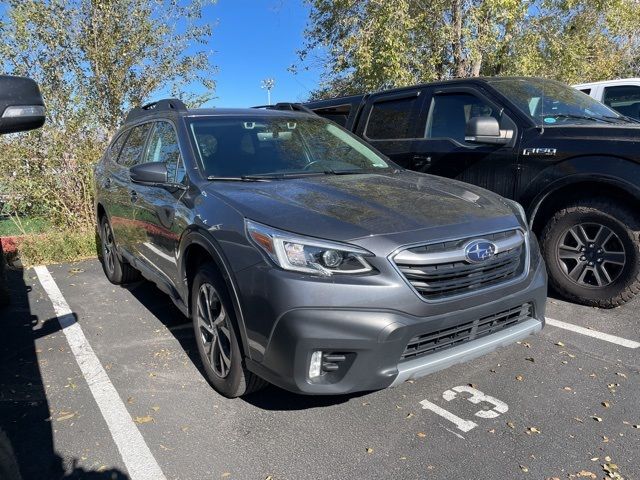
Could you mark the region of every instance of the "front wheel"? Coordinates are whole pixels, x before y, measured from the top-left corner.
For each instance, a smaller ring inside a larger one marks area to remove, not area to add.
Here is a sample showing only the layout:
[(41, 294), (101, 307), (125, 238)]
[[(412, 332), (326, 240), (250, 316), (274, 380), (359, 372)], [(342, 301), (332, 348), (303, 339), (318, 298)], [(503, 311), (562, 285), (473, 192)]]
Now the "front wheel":
[(267, 383), (244, 368), (242, 353), (240, 347), (233, 307), (227, 293), (226, 288), (212, 264), (204, 264), (198, 271), (193, 281), (191, 293), (191, 306), (192, 318), (197, 347), (207, 378), (216, 391), (229, 398), (235, 398), (259, 390)]
[(592, 199), (579, 201), (558, 211), (549, 221), (542, 234), (542, 250), (547, 265), (552, 286), (565, 297), (578, 303), (604, 308), (612, 308), (624, 304), (640, 292), (640, 228), (632, 210), (614, 201), (606, 199)]

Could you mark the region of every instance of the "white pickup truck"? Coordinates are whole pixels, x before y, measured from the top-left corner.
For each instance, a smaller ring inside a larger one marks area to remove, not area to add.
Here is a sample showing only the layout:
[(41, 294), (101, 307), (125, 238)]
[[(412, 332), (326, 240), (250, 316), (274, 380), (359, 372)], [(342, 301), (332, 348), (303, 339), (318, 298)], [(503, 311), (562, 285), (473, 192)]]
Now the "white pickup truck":
[(580, 84), (573, 86), (577, 89), (612, 108), (624, 115), (635, 119), (640, 120), (640, 78), (629, 78), (623, 79), (611, 80)]

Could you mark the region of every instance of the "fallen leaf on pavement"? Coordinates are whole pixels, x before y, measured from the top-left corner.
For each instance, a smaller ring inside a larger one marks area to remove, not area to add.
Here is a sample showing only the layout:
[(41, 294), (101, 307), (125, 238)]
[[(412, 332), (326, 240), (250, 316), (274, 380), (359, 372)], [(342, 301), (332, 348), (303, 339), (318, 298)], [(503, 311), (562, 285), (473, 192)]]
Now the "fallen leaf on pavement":
[(518, 375), (515, 377), (517, 381), (523, 381), (524, 377), (522, 375)]
[(554, 344), (557, 346), (563, 347), (566, 345), (563, 342), (559, 341)]
[(616, 372), (616, 376), (617, 375), (621, 377), (626, 379), (627, 377), (627, 375), (621, 372)]
[(405, 418), (407, 418), (408, 419), (413, 417), (415, 415), (412, 413), (408, 413)]
[(595, 479), (597, 478), (597, 475), (589, 471), (583, 470), (582, 470), (575, 475), (578, 477)]
[(602, 422), (602, 418), (594, 415), (595, 416), (591, 416), (591, 418), (597, 422)]
[(65, 412), (61, 412), (59, 413), (63, 413), (63, 415), (57, 418), (56, 421), (62, 421), (67, 420), (72, 418), (77, 414), (73, 413)]
[(507, 426), (510, 428), (514, 429), (515, 428), (515, 424), (512, 422), (507, 422)]
[(230, 472), (224, 472), (221, 476), (221, 478), (226, 478), (232, 475), (231, 474)]
[(532, 357), (526, 357), (525, 359), (526, 361), (535, 362), (535, 359)]
[(367, 447), (366, 449), (366, 453), (371, 454), (372, 454), (374, 450), (372, 449), (374, 448)]
[(567, 386), (566, 385), (563, 389), (563, 390), (568, 391), (572, 391), (572, 388)]
[(427, 435), (423, 432), (418, 432), (417, 435), (419, 438), (425, 438), (426, 436)]
[(149, 415), (145, 415), (147, 416), (138, 416), (134, 418), (134, 422), (138, 424), (143, 424), (148, 423), (153, 421), (153, 417)]
[(608, 401), (604, 401), (600, 403), (602, 404), (601, 405), (606, 408), (610, 408), (610, 403)]
[(152, 408), (151, 406), (152, 410), (156, 412), (160, 410), (160, 407), (158, 406), (152, 406)]
[(532, 434), (537, 434), (541, 433), (539, 429), (535, 427), (528, 427), (527, 429), (527, 433), (531, 435)]
[(520, 465), (520, 469), (524, 472), (527, 473), (529, 471), (528, 467), (524, 466), (525, 465)]

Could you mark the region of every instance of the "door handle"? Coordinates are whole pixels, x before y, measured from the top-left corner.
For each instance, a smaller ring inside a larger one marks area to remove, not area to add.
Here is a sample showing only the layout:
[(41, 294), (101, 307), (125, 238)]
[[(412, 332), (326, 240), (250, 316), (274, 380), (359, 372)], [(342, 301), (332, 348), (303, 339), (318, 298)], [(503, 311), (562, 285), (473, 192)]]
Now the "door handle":
[(111, 187), (111, 180), (108, 176), (103, 182), (103, 188), (108, 189)]
[(423, 171), (429, 169), (431, 165), (432, 160), (430, 156), (415, 155), (412, 160), (413, 160), (412, 169), (419, 171)]
[(136, 191), (135, 190), (131, 190), (130, 192), (130, 196), (131, 202), (136, 203), (138, 199), (138, 195)]

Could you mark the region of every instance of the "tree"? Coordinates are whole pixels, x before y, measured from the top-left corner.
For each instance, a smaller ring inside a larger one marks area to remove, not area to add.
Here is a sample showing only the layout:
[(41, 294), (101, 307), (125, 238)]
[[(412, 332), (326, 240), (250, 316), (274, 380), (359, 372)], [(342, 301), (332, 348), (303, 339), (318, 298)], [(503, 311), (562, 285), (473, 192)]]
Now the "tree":
[(567, 81), (594, 80), (609, 76), (632, 73), (639, 63), (638, 52), (640, 32), (637, 28), (637, 19), (640, 15), (640, 2), (633, 0), (492, 0), (307, 0), (311, 10), (306, 30), (306, 40), (299, 52), (300, 62), (305, 67), (319, 62), (324, 68), (320, 88), (311, 95), (315, 97), (357, 93), (440, 79), (485, 75), (509, 74), (543, 75)]
[(0, 0), (5, 11), (0, 23), (0, 69), (12, 74), (31, 76), (40, 84), (47, 107), (47, 123), (42, 130), (21, 135), (19, 143), (4, 137), (0, 142), (0, 182), (8, 186), (10, 197), (9, 208), (14, 212), (46, 215), (59, 225), (86, 228), (93, 224), (92, 189), (92, 166), (104, 150), (106, 143), (124, 119), (127, 110), (161, 94), (179, 96), (195, 105), (212, 98), (215, 87), (213, 76), (216, 69), (211, 63), (207, 44), (212, 35), (211, 24), (202, 19), (204, 9), (216, 0), (196, 0), (185, 2), (168, 0)]

